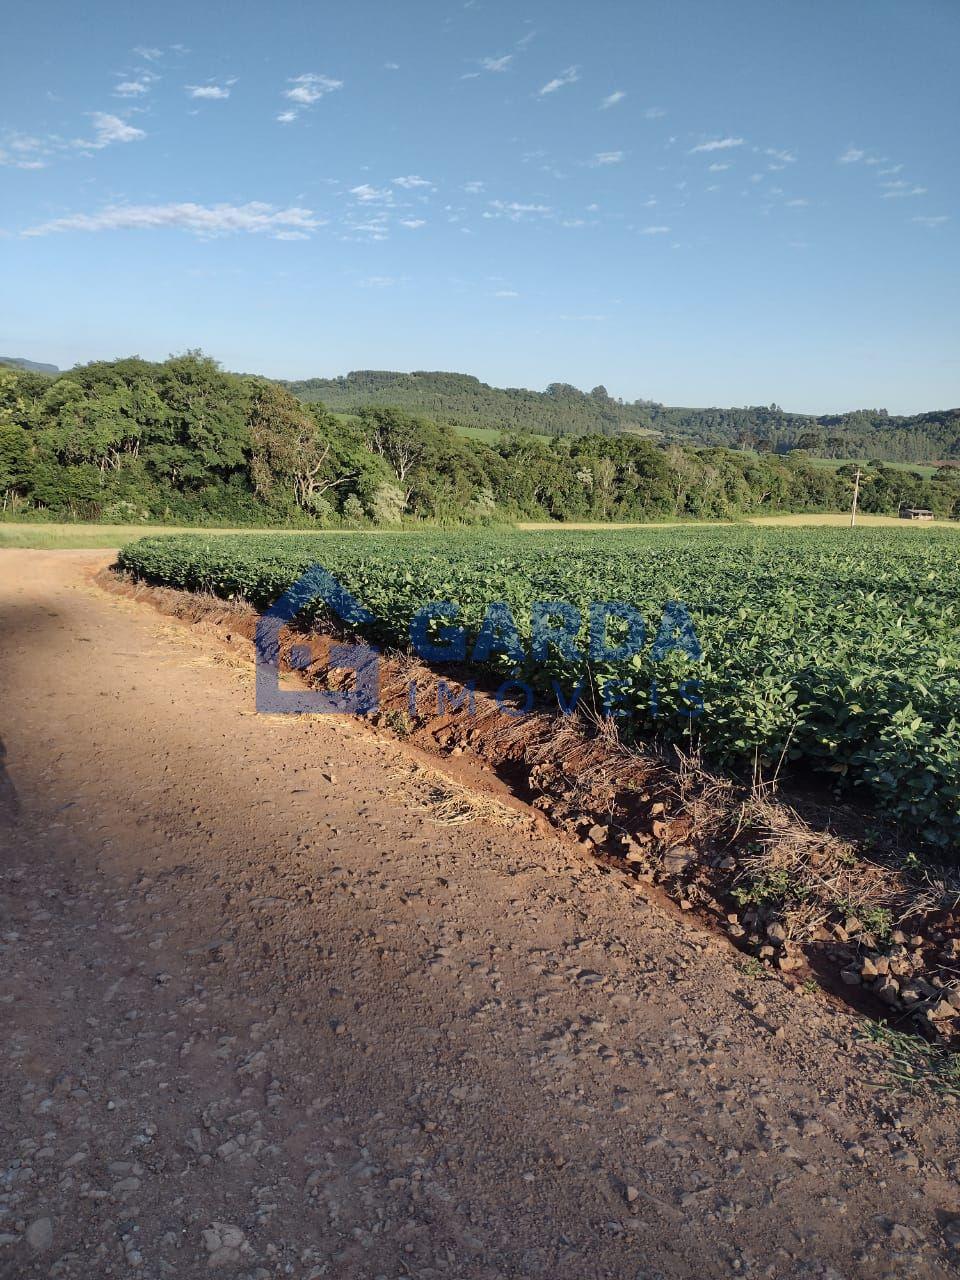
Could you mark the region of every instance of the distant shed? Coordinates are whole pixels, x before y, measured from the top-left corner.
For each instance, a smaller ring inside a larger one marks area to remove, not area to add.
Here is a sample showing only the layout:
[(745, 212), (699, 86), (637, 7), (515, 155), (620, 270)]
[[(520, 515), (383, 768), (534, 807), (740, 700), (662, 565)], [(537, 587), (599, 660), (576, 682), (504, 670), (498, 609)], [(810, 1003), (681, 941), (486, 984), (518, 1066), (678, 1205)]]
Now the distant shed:
[(934, 519), (934, 513), (928, 509), (904, 506), (900, 508), (899, 515), (901, 519), (926, 521)]

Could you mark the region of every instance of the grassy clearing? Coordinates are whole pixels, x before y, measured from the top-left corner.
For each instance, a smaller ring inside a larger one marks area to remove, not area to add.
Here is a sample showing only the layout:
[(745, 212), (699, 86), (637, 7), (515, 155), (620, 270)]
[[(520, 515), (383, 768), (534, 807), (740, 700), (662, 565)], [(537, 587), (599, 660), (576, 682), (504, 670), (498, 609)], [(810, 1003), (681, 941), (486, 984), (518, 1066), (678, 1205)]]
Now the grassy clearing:
[(468, 439), (479, 441), (486, 444), (497, 444), (503, 434), (500, 429), (465, 426), (454, 426), (455, 434)]
[(330, 531), (311, 529), (222, 528), (149, 525), (110, 525), (94, 523), (12, 523), (0, 522), (0, 548), (43, 549), (114, 549), (144, 537), (172, 536), (191, 533), (218, 536), (225, 534), (290, 536), (296, 534), (314, 536), (328, 532), (340, 535), (369, 531), (339, 529)]
[[(384, 530), (224, 528), (148, 525), (110, 525), (94, 523), (68, 523), (0, 522), (0, 548), (43, 549), (115, 549), (143, 537), (173, 536), (188, 533), (204, 534), (213, 537), (228, 533), (246, 536), (268, 535), (312, 537), (318, 535), (384, 534)], [(708, 529), (734, 526), (720, 521), (664, 521), (643, 523), (537, 522), (518, 522), (514, 528), (523, 533), (606, 532), (671, 528)], [(841, 528), (849, 526), (849, 514), (793, 514), (767, 517), (750, 517), (746, 523), (760, 526)], [(865, 527), (920, 531), (934, 527), (960, 532), (960, 522), (939, 520), (920, 525), (888, 516), (860, 515), (857, 524)], [(420, 536), (423, 528), (386, 531), (394, 536)]]
[[(930, 479), (936, 474), (938, 467), (933, 463), (884, 462), (884, 466), (890, 470), (902, 471), (921, 475), (924, 479)], [(867, 466), (867, 460), (851, 458), (835, 459), (815, 457), (810, 457), (808, 460), (812, 466), (825, 470), (836, 471), (841, 467), (850, 465), (863, 467)]]
[[(748, 518), (748, 523), (760, 526), (840, 528), (850, 526), (850, 513), (835, 514), (811, 513), (809, 514), (786, 514), (774, 516), (756, 516)], [(875, 515), (859, 513), (857, 519), (857, 526), (876, 528), (894, 528), (902, 530), (921, 530), (935, 527), (956, 531), (960, 530), (960, 522), (942, 519), (925, 522), (919, 522), (903, 520), (896, 516)]]

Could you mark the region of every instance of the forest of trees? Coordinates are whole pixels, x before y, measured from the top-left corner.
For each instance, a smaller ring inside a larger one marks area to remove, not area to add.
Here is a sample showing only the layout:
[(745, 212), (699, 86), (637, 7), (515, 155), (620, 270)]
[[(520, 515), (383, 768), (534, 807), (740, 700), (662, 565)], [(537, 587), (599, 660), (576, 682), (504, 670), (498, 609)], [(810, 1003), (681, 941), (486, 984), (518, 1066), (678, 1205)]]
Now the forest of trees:
[(960, 460), (960, 408), (897, 418), (881, 409), (818, 417), (786, 412), (777, 405), (722, 409), (670, 407), (645, 399), (628, 403), (610, 397), (602, 385), (586, 393), (566, 383), (552, 383), (544, 392), (493, 388), (470, 376), (452, 373), (360, 371), (336, 378), (284, 383), (293, 393), (306, 402), (320, 401), (333, 411), (352, 412), (364, 406), (387, 405), (426, 415), (453, 426), (492, 427), (553, 435), (647, 433), (669, 443), (710, 445), (785, 453), (797, 447), (827, 458), (863, 457), (894, 461)]
[[(788, 454), (686, 446), (634, 434), (570, 433), (547, 436), (511, 427), (490, 445), (458, 434), (450, 425), (400, 406), (367, 405), (348, 415), (297, 399), (284, 385), (264, 378), (228, 373), (197, 351), (154, 364), (135, 358), (89, 364), (52, 376), (32, 370), (0, 368), (0, 504), (5, 517), (96, 519), (115, 522), (164, 521), (217, 524), (392, 525), (411, 520), (453, 523), (517, 519), (632, 520), (658, 518), (729, 518), (748, 513), (843, 510), (850, 504), (853, 468), (819, 466), (800, 448)], [(943, 516), (960, 514), (960, 471), (945, 466), (931, 479), (875, 462), (867, 466), (860, 492), (864, 511), (891, 512), (902, 502), (930, 507)]]

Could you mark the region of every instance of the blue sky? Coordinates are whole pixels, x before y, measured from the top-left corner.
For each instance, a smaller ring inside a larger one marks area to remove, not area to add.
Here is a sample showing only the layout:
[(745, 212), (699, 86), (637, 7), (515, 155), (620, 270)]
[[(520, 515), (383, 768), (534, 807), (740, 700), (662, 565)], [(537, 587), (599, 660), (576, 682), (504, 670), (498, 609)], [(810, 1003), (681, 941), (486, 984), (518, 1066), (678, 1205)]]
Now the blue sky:
[(467, 371), (497, 385), (543, 387), (554, 380), (682, 405), (772, 403), (814, 413), (880, 405), (902, 413), (960, 404), (960, 310), (957, 305), (960, 172), (958, 161), (960, 6), (953, 0), (593, 0), (454, 0), (134, 5), (37, 2), (5, 17), (0, 114), (0, 260), (4, 285), (0, 351), (61, 364), (134, 353), (153, 359), (198, 345), (231, 368), (294, 377), (335, 375), (358, 367)]

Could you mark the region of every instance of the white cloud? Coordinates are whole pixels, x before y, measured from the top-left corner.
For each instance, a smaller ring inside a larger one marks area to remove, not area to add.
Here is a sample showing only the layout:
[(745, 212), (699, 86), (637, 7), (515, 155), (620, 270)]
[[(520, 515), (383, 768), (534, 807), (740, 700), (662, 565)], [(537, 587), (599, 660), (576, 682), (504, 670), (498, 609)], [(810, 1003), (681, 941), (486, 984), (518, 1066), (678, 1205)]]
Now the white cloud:
[(310, 209), (295, 207), (280, 210), (267, 203), (251, 202), (240, 206), (227, 204), (205, 205), (186, 202), (157, 205), (111, 205), (94, 214), (70, 214), (27, 229), (23, 234), (27, 236), (40, 236), (53, 233), (73, 231), (94, 232), (124, 230), (155, 230), (172, 229), (183, 230), (205, 238), (236, 233), (264, 233), (291, 238), (291, 232), (302, 236), (322, 225)]
[(342, 88), (344, 82), (327, 76), (313, 73), (306, 73), (299, 76), (289, 78), (288, 82), (292, 87), (283, 91), (284, 96), (295, 104), (295, 108), (286, 110), (276, 117), (278, 122), (286, 124), (294, 122), (302, 111), (312, 106), (323, 97)]
[(662, 118), (667, 114), (666, 110), (660, 107), (648, 107), (644, 112), (644, 117), (650, 120)]
[(509, 289), (502, 289), (496, 291), (494, 296), (501, 298), (515, 298), (519, 297), (518, 291)]
[(608, 109), (623, 101), (627, 95), (625, 90), (616, 90), (604, 98), (601, 103), (601, 109)]
[(863, 159), (867, 153), (864, 150), (851, 146), (838, 157), (838, 163), (845, 164), (856, 163)]
[(705, 142), (695, 146), (690, 150), (690, 154), (707, 153), (729, 149), (744, 145), (744, 139), (740, 137), (724, 137)]
[(23, 170), (38, 170), (46, 167), (46, 161), (38, 158), (20, 157), (11, 155), (0, 147), (0, 166), (11, 167), (17, 168)]
[(509, 54), (496, 57), (487, 57), (480, 59), (480, 66), (485, 71), (493, 73), (501, 73), (506, 71), (513, 60), (513, 54)]
[(671, 229), (669, 226), (661, 225), (654, 225), (643, 228), (642, 234), (647, 235), (654, 235), (669, 234)]
[(72, 152), (88, 155), (116, 143), (127, 143), (141, 140), (147, 136), (144, 131), (129, 124), (119, 117), (108, 113), (96, 112), (90, 114), (94, 127), (94, 138), (66, 139), (53, 133), (40, 137), (12, 132), (5, 134), (0, 142), (0, 165), (33, 170), (45, 168), (50, 159)]
[(607, 166), (617, 164), (623, 161), (624, 153), (622, 150), (596, 153), (590, 163), (594, 166)]
[(429, 181), (417, 175), (408, 175), (392, 179), (393, 185), (409, 190), (420, 188), (432, 188), (433, 184)]
[(117, 116), (107, 113), (96, 112), (91, 114), (96, 136), (93, 141), (78, 140), (73, 144), (80, 149), (101, 149), (113, 143), (127, 143), (141, 140), (147, 136), (144, 131), (127, 123)]
[(229, 98), (231, 81), (228, 85), (222, 85), (210, 84), (202, 86), (186, 85), (185, 89), (191, 99), (222, 100)]
[(157, 61), (161, 59), (163, 51), (161, 49), (141, 46), (136, 46), (133, 51), (140, 57), (148, 61)]
[(579, 68), (574, 65), (565, 69), (561, 74), (545, 84), (538, 92), (538, 96), (542, 97), (553, 93), (561, 88), (574, 83), (580, 79)]
[(779, 166), (784, 166), (795, 162), (797, 157), (795, 153), (787, 149), (767, 148), (763, 151), (765, 155), (777, 161)]
[(62, 144), (59, 139), (35, 136), (11, 132), (5, 135), (0, 146), (0, 166), (12, 167), (24, 170), (38, 170), (46, 167), (47, 160)]
[(906, 198), (920, 196), (927, 194), (927, 189), (920, 186), (910, 187), (906, 185), (902, 188), (887, 190), (882, 193), (882, 198), (886, 199), (895, 198)]
[(474, 180), (464, 184), (463, 189), (466, 192), (470, 194), (481, 194), (485, 187), (484, 181)]
[(929, 227), (937, 227), (949, 221), (949, 215), (919, 215), (914, 217), (910, 220), (915, 223)]
[(708, 172), (722, 172), (730, 169), (731, 165), (728, 163), (715, 163), (708, 165)]
[(807, 207), (811, 201), (805, 198), (794, 198), (785, 202), (785, 207), (793, 207), (797, 208), (802, 207)]
[(362, 184), (350, 189), (349, 193), (362, 203), (391, 203), (393, 198), (391, 191), (387, 188), (376, 188), (369, 184)]
[(540, 204), (524, 203), (514, 201), (506, 202), (499, 200), (490, 201), (490, 207), (494, 213), (484, 213), (484, 217), (506, 217), (515, 222), (529, 216), (546, 216), (552, 213), (550, 206)]
[(150, 81), (156, 77), (142, 76), (134, 80), (125, 80), (118, 83), (113, 90), (115, 96), (132, 98), (144, 95), (150, 91)]
[(293, 88), (284, 91), (284, 96), (301, 106), (310, 106), (326, 95), (343, 87), (343, 82), (323, 75), (308, 73), (288, 80)]
[(409, 229), (417, 229), (427, 224), (424, 219), (410, 218), (408, 219), (401, 219), (399, 224)]

